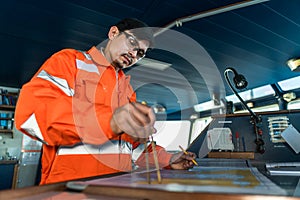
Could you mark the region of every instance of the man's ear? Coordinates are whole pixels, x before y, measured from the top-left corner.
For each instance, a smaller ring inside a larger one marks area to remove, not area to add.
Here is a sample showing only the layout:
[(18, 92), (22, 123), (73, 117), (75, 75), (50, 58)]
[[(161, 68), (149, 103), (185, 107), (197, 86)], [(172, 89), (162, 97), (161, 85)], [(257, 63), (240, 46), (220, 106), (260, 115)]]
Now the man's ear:
[(108, 38), (111, 40), (115, 39), (113, 38), (115, 37), (120, 33), (118, 28), (116, 27), (118, 26), (112, 26), (109, 31), (108, 34)]

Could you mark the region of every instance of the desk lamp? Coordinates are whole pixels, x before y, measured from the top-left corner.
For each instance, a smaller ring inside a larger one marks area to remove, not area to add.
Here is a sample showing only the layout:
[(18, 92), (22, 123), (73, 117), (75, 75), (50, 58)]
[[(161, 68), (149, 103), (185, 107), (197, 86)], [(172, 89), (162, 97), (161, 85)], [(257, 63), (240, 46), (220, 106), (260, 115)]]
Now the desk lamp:
[(247, 80), (245, 78), (242, 74), (238, 74), (236, 70), (233, 68), (229, 67), (225, 69), (224, 74), (226, 81), (228, 84), (230, 88), (240, 101), (245, 108), (249, 111), (251, 119), (250, 121), (253, 125), (256, 136), (255, 142), (256, 146), (256, 151), (262, 154), (265, 152), (264, 143), (264, 142), (262, 139), (262, 132), (260, 128), (258, 126), (262, 121), (261, 117), (257, 115), (252, 111), (234, 88), (230, 81), (228, 73), (231, 72), (234, 74), (233, 80), (236, 88), (240, 90), (246, 88), (248, 84)]

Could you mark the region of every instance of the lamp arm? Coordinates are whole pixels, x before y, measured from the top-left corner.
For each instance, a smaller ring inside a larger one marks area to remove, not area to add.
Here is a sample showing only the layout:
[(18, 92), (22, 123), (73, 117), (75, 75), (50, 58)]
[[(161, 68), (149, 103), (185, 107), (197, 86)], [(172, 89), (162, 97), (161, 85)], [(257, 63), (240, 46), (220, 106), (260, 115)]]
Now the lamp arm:
[(230, 87), (230, 88), (238, 98), (243, 105), (244, 105), (251, 115), (251, 116), (256, 123), (262, 122), (261, 121), (260, 117), (259, 117), (249, 108), (245, 102), (240, 96), (236, 90), (235, 90), (230, 81), (228, 76), (228, 72), (230, 71), (236, 74), (236, 71), (232, 68), (228, 68), (224, 71), (224, 75), (227, 82)]

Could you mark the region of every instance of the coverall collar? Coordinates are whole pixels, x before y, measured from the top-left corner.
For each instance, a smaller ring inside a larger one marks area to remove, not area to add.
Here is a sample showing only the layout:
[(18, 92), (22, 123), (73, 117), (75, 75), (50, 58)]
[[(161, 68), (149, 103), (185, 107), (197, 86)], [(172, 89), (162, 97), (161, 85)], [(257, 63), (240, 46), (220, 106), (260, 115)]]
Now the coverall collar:
[(102, 54), (100, 50), (98, 50), (94, 45), (88, 52), (88, 54), (92, 57), (93, 61), (97, 63), (99, 65), (109, 67), (107, 66), (111, 66), (111, 63), (107, 61), (103, 54)]
[[(94, 62), (98, 65), (105, 67), (112, 67), (114, 70), (114, 67), (110, 64), (112, 63), (108, 62), (104, 55), (101, 52), (101, 51), (94, 46), (89, 50), (88, 49), (88, 53), (91, 57)], [(117, 73), (118, 73), (120, 77), (125, 75), (123, 71), (124, 70), (118, 70)]]

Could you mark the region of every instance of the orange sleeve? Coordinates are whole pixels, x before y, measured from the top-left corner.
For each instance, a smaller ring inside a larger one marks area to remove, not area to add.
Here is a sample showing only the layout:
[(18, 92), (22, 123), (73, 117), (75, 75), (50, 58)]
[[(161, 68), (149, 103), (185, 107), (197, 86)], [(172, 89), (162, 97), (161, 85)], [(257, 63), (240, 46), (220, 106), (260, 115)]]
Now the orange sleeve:
[[(164, 148), (158, 145), (156, 145), (156, 150), (159, 163), (160, 168), (163, 168), (169, 166), (170, 160), (172, 156), (172, 154), (167, 152)], [(151, 142), (148, 146), (149, 160), (149, 165), (151, 166), (155, 166), (154, 158), (152, 148)], [(143, 152), (139, 157), (137, 161), (136, 162), (137, 165), (141, 167), (145, 167), (146, 159), (145, 152)]]
[[(71, 108), (72, 98), (71, 94), (74, 87), (74, 80), (76, 76), (76, 55), (77, 51), (73, 50), (62, 50), (49, 58), (30, 81), (22, 87), (16, 107), (15, 118), (16, 127), (27, 134), (29, 133), (21, 128), (22, 124), (34, 113), (35, 117), (43, 137), (43, 141), (50, 145), (67, 145), (74, 144), (80, 141), (78, 136), (76, 133), (72, 116), (72, 106)], [(52, 77), (61, 80), (61, 84), (53, 84), (51, 81)], [(48, 78), (48, 81), (40, 77), (41, 74)]]

